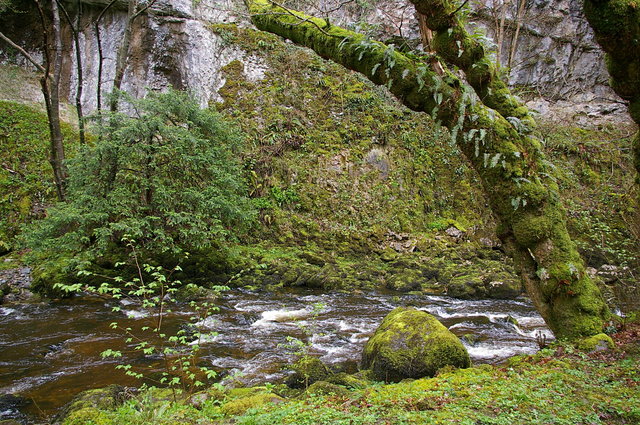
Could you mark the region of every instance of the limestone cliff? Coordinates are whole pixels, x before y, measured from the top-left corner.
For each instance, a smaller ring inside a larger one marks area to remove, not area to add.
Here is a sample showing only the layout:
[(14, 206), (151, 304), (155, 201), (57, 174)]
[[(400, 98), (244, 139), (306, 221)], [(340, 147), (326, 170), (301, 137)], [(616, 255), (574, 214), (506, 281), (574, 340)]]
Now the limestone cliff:
[[(474, 5), (468, 12), (473, 23), (488, 35), (487, 39), (496, 39), (499, 28), (503, 27), (502, 62), (507, 64), (515, 36), (515, 30), (520, 22), (509, 78), (510, 84), (522, 87), (526, 95), (537, 100), (534, 106), (544, 114), (552, 112), (549, 108), (553, 103), (570, 109), (572, 115), (597, 115), (623, 112), (625, 107), (609, 87), (602, 54), (582, 13), (580, 0), (537, 0), (525, 3), (525, 11), (518, 17), (517, 0), (503, 2), (496, 0), (484, 0), (468, 3)], [(248, 26), (242, 2), (238, 0), (158, 0), (147, 13), (135, 21), (129, 63), (125, 72), (123, 89), (135, 95), (142, 94), (147, 88), (163, 89), (169, 86), (194, 91), (203, 105), (219, 99), (217, 91), (225, 83), (219, 69), (236, 59), (243, 59), (246, 75), (253, 79), (261, 78), (265, 69), (264, 61), (247, 54), (210, 29), (210, 23), (238, 22)], [(326, 16), (337, 23), (385, 37), (402, 36), (411, 39), (420, 38), (414, 8), (407, 2), (396, 0), (382, 0), (363, 7), (350, 4), (336, 10), (337, 0), (307, 3), (307, 10), (320, 16)], [(109, 2), (105, 0), (86, 0), (83, 4), (81, 47), (85, 71), (83, 103), (86, 110), (95, 110), (97, 100), (99, 48), (93, 23)], [(116, 51), (123, 34), (126, 18), (126, 0), (109, 7), (99, 23), (103, 58), (102, 93), (110, 92), (114, 75)], [(2, 23), (3, 29), (36, 53), (39, 38), (36, 17), (16, 15)], [(63, 92), (71, 99), (75, 94), (75, 56), (68, 27), (65, 32), (65, 70)], [(25, 62), (2, 44), (0, 57), (5, 61)], [(74, 15), (75, 1), (66, 6)]]

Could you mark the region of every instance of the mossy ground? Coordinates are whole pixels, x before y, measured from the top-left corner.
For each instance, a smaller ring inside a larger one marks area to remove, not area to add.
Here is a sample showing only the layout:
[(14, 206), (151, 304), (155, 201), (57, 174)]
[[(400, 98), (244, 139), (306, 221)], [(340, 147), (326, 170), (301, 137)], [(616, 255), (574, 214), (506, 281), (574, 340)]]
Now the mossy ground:
[[(477, 241), (495, 238), (495, 224), (476, 176), (468, 167), (458, 149), (452, 145), (445, 130), (438, 129), (427, 115), (408, 111), (383, 91), (358, 75), (269, 34), (219, 24), (213, 28), (228, 41), (261, 58), (269, 67), (263, 80), (247, 80), (242, 62), (234, 61), (225, 68), (226, 83), (220, 92), (224, 101), (217, 107), (238, 121), (254, 143), (244, 159), (252, 184), (252, 194), (262, 207), (262, 224), (253, 237), (261, 243), (250, 246), (245, 253), (256, 258), (262, 270), (242, 284), (258, 285), (263, 274), (270, 274), (285, 285), (304, 285), (329, 288), (384, 286), (393, 290), (447, 293), (469, 298), (487, 296), (491, 282), (510, 282), (500, 288), (513, 292), (515, 275), (502, 251), (478, 248)], [(629, 128), (604, 127), (587, 130), (555, 124), (542, 125), (545, 148), (559, 174), (561, 188), (570, 217), (570, 230), (593, 268), (608, 264), (638, 269), (640, 218), (637, 212)], [(280, 252), (289, 270), (288, 277), (282, 273), (273, 252)], [(447, 236), (444, 231), (452, 226), (464, 231), (461, 240)], [(478, 266), (488, 257), (497, 263), (481, 265), (473, 270), (463, 270), (468, 261)], [(458, 268), (452, 275), (446, 269)]]
[[(442, 369), (435, 378), (404, 381), (390, 386), (370, 381), (364, 388), (347, 390), (346, 386), (317, 385), (318, 391), (307, 391), (296, 396), (285, 395), (278, 386), (264, 387), (242, 393), (235, 390), (224, 392), (215, 389), (215, 396), (202, 396), (196, 405), (187, 398), (178, 402), (153, 400), (143, 393), (116, 409), (95, 410), (96, 422), (89, 418), (82, 424), (142, 424), (146, 420), (158, 424), (297, 424), (488, 424), (636, 424), (640, 419), (640, 325), (628, 324), (625, 330), (612, 336), (617, 346), (615, 350), (584, 353), (566, 345), (547, 348), (532, 356), (519, 356), (500, 366), (484, 365), (467, 369)], [(243, 413), (239, 415), (231, 408), (242, 405)]]
[[(20, 227), (34, 219), (43, 216), (45, 207), (55, 199), (55, 189), (51, 167), (48, 161), (49, 149), (49, 133), (46, 114), (34, 107), (10, 101), (0, 100), (0, 148), (2, 155), (0, 170), (0, 255), (3, 250), (15, 247), (14, 237), (20, 232)], [(63, 124), (63, 133), (68, 154), (72, 154), (77, 146), (77, 135), (71, 125)]]

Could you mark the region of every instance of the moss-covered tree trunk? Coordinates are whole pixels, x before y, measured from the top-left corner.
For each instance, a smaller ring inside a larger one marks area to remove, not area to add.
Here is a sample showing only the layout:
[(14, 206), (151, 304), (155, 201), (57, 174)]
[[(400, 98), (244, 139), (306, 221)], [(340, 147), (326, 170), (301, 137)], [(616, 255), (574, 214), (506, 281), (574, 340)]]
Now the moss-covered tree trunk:
[(369, 40), (362, 35), (331, 25), (326, 21), (283, 8), (265, 0), (253, 0), (248, 3), (253, 22), (259, 29), (277, 34), (316, 51), (319, 55), (363, 74), (373, 82), (385, 86), (409, 108), (428, 113), (451, 131), (452, 137), (479, 175), (491, 206), (499, 221), (499, 236), (511, 252), (530, 296), (541, 314), (556, 336), (572, 339), (600, 333), (609, 312), (597, 287), (585, 271), (585, 266), (567, 232), (564, 211), (560, 202), (551, 164), (545, 161), (528, 111), (495, 75), (494, 66), (484, 54), (482, 47), (470, 38), (455, 15), (456, 5), (443, 0), (415, 2), (418, 11), (426, 16), (427, 25), (435, 33), (433, 46), (443, 59), (464, 69), (472, 88), (447, 70), (441, 75), (433, 71), (430, 64), (417, 61), (383, 44)]
[[(629, 112), (635, 123), (640, 124), (640, 2), (636, 0), (584, 0), (584, 10), (586, 17), (594, 31), (598, 42), (606, 53), (606, 64), (611, 77), (611, 86), (618, 95), (629, 102)], [(634, 156), (634, 163), (637, 173), (636, 180), (640, 185), (640, 132), (635, 137), (633, 142)]]

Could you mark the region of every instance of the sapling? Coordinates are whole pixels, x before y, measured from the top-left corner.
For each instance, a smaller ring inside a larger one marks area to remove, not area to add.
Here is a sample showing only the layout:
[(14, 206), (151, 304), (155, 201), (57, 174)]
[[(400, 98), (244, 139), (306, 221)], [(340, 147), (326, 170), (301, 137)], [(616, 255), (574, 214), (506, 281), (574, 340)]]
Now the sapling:
[[(143, 308), (147, 314), (141, 319), (142, 323), (133, 327), (118, 321), (111, 323), (110, 327), (122, 333), (128, 350), (132, 353), (138, 353), (147, 358), (160, 358), (160, 375), (156, 368), (145, 368), (126, 362), (119, 363), (116, 368), (124, 371), (126, 375), (157, 385), (171, 388), (175, 402), (179, 394), (190, 394), (198, 390), (208, 382), (216, 378), (217, 374), (214, 370), (201, 364), (201, 344), (214, 338), (217, 334), (204, 328), (207, 321), (219, 309), (214, 300), (229, 288), (225, 286), (212, 286), (208, 301), (188, 302), (190, 326), (178, 328), (175, 332), (168, 330), (166, 320), (177, 303), (175, 296), (181, 287), (188, 289), (196, 286), (192, 284), (184, 285), (178, 280), (172, 278), (174, 273), (181, 271), (179, 264), (168, 270), (163, 267), (140, 263), (135, 241), (124, 237), (123, 241), (131, 251), (131, 265), (136, 275), (129, 279), (118, 276), (96, 286), (80, 284), (56, 284), (57, 288), (69, 292), (83, 292), (121, 301), (126, 300)], [(104, 358), (123, 359), (123, 350), (107, 349), (100, 354)], [(78, 275), (96, 277), (92, 272), (82, 271)], [(122, 312), (122, 307), (118, 305), (111, 308), (115, 312)], [(126, 263), (116, 263), (116, 268), (122, 268)]]

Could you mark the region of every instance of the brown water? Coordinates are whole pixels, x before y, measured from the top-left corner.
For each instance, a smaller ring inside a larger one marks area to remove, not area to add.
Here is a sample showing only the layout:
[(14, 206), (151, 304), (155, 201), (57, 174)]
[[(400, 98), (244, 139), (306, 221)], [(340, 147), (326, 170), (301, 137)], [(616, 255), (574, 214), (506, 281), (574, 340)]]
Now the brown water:
[[(498, 300), (466, 301), (434, 296), (391, 295), (378, 292), (325, 294), (307, 291), (295, 291), (272, 293), (236, 290), (226, 293), (219, 303), (220, 312), (203, 323), (204, 327), (219, 334), (203, 344), (203, 362), (227, 377), (231, 375), (248, 385), (277, 380), (284, 376), (282, 366), (292, 361), (292, 356), (282, 345), (290, 335), (307, 342), (312, 352), (335, 368), (355, 370), (364, 344), (384, 316), (396, 306), (411, 305), (433, 314), (459, 336), (471, 334), (477, 342), (467, 347), (474, 363), (498, 363), (515, 354), (534, 352), (537, 348), (536, 335), (540, 333), (552, 338), (542, 320), (526, 299), (508, 301)], [(147, 313), (137, 304), (124, 304), (97, 298), (77, 298), (70, 300), (41, 304), (0, 306), (0, 394), (17, 394), (30, 400), (21, 408), (0, 405), (0, 420), (12, 417), (31, 422), (36, 414), (50, 415), (81, 391), (115, 383), (134, 386), (141, 384), (114, 368), (120, 362), (150, 366), (157, 360), (132, 353), (122, 360), (104, 359), (99, 354), (106, 349), (126, 350), (122, 334), (109, 326), (113, 321), (135, 328), (150, 318)], [(166, 326), (170, 330), (188, 321), (187, 306), (178, 306), (168, 318)], [(313, 304), (324, 303), (325, 309), (313, 319)], [(314, 329), (313, 336), (303, 331), (304, 327)], [(121, 312), (112, 312), (114, 304), (122, 308)], [(518, 326), (511, 322), (508, 317), (516, 319)]]

